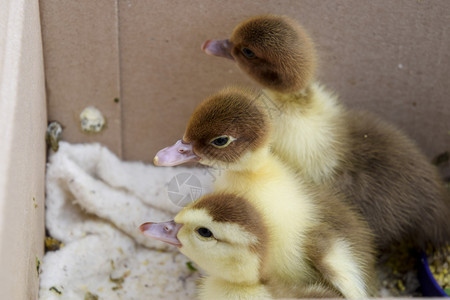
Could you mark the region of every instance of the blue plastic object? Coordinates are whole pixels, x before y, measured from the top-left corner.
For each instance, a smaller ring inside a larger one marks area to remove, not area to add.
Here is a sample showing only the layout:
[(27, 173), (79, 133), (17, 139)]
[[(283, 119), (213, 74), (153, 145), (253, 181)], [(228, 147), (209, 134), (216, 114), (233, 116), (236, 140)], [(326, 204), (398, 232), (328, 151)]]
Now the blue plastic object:
[(441, 287), (437, 282), (434, 277), (430, 270), (426, 254), (423, 251), (421, 254), (421, 260), (418, 267), (418, 275), (422, 290), (423, 296), (428, 297), (445, 297), (450, 298)]

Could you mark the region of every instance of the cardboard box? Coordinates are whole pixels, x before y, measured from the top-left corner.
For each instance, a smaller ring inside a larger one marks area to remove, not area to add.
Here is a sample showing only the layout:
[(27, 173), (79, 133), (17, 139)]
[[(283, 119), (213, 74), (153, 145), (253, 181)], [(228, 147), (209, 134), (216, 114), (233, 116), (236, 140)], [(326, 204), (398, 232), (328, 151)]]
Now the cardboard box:
[[(228, 37), (235, 25), (249, 16), (266, 13), (285, 14), (298, 19), (308, 30), (316, 43), (320, 61), (318, 79), (340, 95), (342, 102), (350, 107), (370, 110), (395, 124), (409, 134), (430, 158), (448, 149), (450, 144), (450, 54), (449, 47), (450, 1), (426, 1), (358, 1), (313, 1), (193, 1), (95, 0), (68, 1), (48, 0), (35, 1), (15, 0), (0, 0), (0, 207), (0, 287), (3, 299), (36, 299), (38, 287), (36, 257), (42, 258), (44, 231), (45, 132), (47, 120), (57, 120), (64, 126), (63, 139), (72, 142), (102, 142), (123, 159), (150, 162), (156, 151), (181, 137), (190, 114), (202, 99), (229, 84), (254, 85), (232, 62), (204, 55), (199, 48), (205, 39)], [(107, 128), (100, 133), (87, 135), (80, 130), (79, 113), (90, 104), (96, 107), (106, 116)]]
[(43, 255), (44, 223), (44, 190), (46, 150), (45, 141), (45, 131), (47, 124), (45, 93), (45, 82), (39, 12), (39, 7), (36, 1), (12, 1), (0, 1), (0, 146), (0, 289), (2, 293), (1, 299), (37, 299), (39, 282), (38, 281), (37, 262)]

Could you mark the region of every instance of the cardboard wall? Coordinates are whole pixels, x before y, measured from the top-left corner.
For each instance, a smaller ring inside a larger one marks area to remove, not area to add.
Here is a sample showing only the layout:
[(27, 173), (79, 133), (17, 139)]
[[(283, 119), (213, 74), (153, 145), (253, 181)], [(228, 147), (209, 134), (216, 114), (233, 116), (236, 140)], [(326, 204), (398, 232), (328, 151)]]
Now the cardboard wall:
[[(221, 1), (166, 1), (122, 0), (72, 1), (40, 0), (41, 4), (49, 119), (61, 121), (65, 128), (63, 138), (71, 142), (101, 141), (124, 159), (150, 162), (157, 150), (170, 144), (181, 137), (189, 116), (199, 101), (228, 84), (252, 84), (231, 61), (207, 56), (201, 52), (200, 46), (205, 39), (228, 37), (236, 24), (250, 16), (267, 13), (284, 14), (296, 18), (309, 31), (316, 43), (320, 59), (319, 80), (340, 95), (342, 102), (350, 107), (369, 110), (394, 123), (414, 139), (430, 158), (439, 153), (450, 148), (450, 2), (445, 0), (382, 0), (376, 1), (362, 0), (245, 1), (241, 0)], [(95, 105), (105, 114), (108, 123), (105, 131), (95, 136), (80, 133), (78, 115), (86, 105)], [(112, 101), (120, 96), (119, 104)]]
[(38, 278), (37, 259), (41, 260), (43, 256), (44, 226), (44, 187), (46, 152), (45, 133), (47, 123), (43, 58), (38, 2), (25, 0), (0, 0), (0, 151), (0, 283), (1, 299), (37, 299), (39, 283)]

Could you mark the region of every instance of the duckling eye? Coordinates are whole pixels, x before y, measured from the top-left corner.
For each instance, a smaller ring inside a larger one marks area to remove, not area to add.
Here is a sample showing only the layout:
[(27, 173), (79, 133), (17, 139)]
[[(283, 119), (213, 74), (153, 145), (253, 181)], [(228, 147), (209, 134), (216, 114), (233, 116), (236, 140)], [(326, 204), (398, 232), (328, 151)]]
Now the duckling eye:
[(212, 232), (208, 229), (204, 227), (201, 227), (196, 230), (199, 235), (203, 237), (208, 238), (213, 237), (213, 236)]
[(256, 56), (254, 52), (248, 48), (245, 47), (241, 49), (242, 53), (248, 58), (254, 58)]
[(225, 135), (214, 138), (210, 142), (211, 144), (217, 148), (223, 148), (229, 145), (234, 140), (232, 137)]

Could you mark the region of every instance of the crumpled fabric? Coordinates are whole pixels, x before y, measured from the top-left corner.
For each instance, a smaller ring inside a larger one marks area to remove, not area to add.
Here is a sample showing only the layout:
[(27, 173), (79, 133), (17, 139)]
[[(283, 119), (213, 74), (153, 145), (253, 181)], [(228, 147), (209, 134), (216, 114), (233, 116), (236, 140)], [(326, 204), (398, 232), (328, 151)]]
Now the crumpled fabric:
[(41, 266), (39, 299), (103, 299), (195, 299), (196, 281), (201, 275), (201, 270), (197, 271), (192, 270), (189, 260), (174, 247), (159, 241), (152, 240), (140, 233), (138, 226), (145, 222), (156, 222), (172, 220), (185, 204), (211, 191), (214, 177), (207, 169), (182, 167), (165, 168), (146, 165), (140, 162), (123, 162), (105, 147), (98, 144), (72, 144), (60, 142), (59, 151), (50, 154), (46, 180), (46, 226), (48, 235), (62, 242), (64, 246), (55, 251), (48, 251), (43, 258)]

